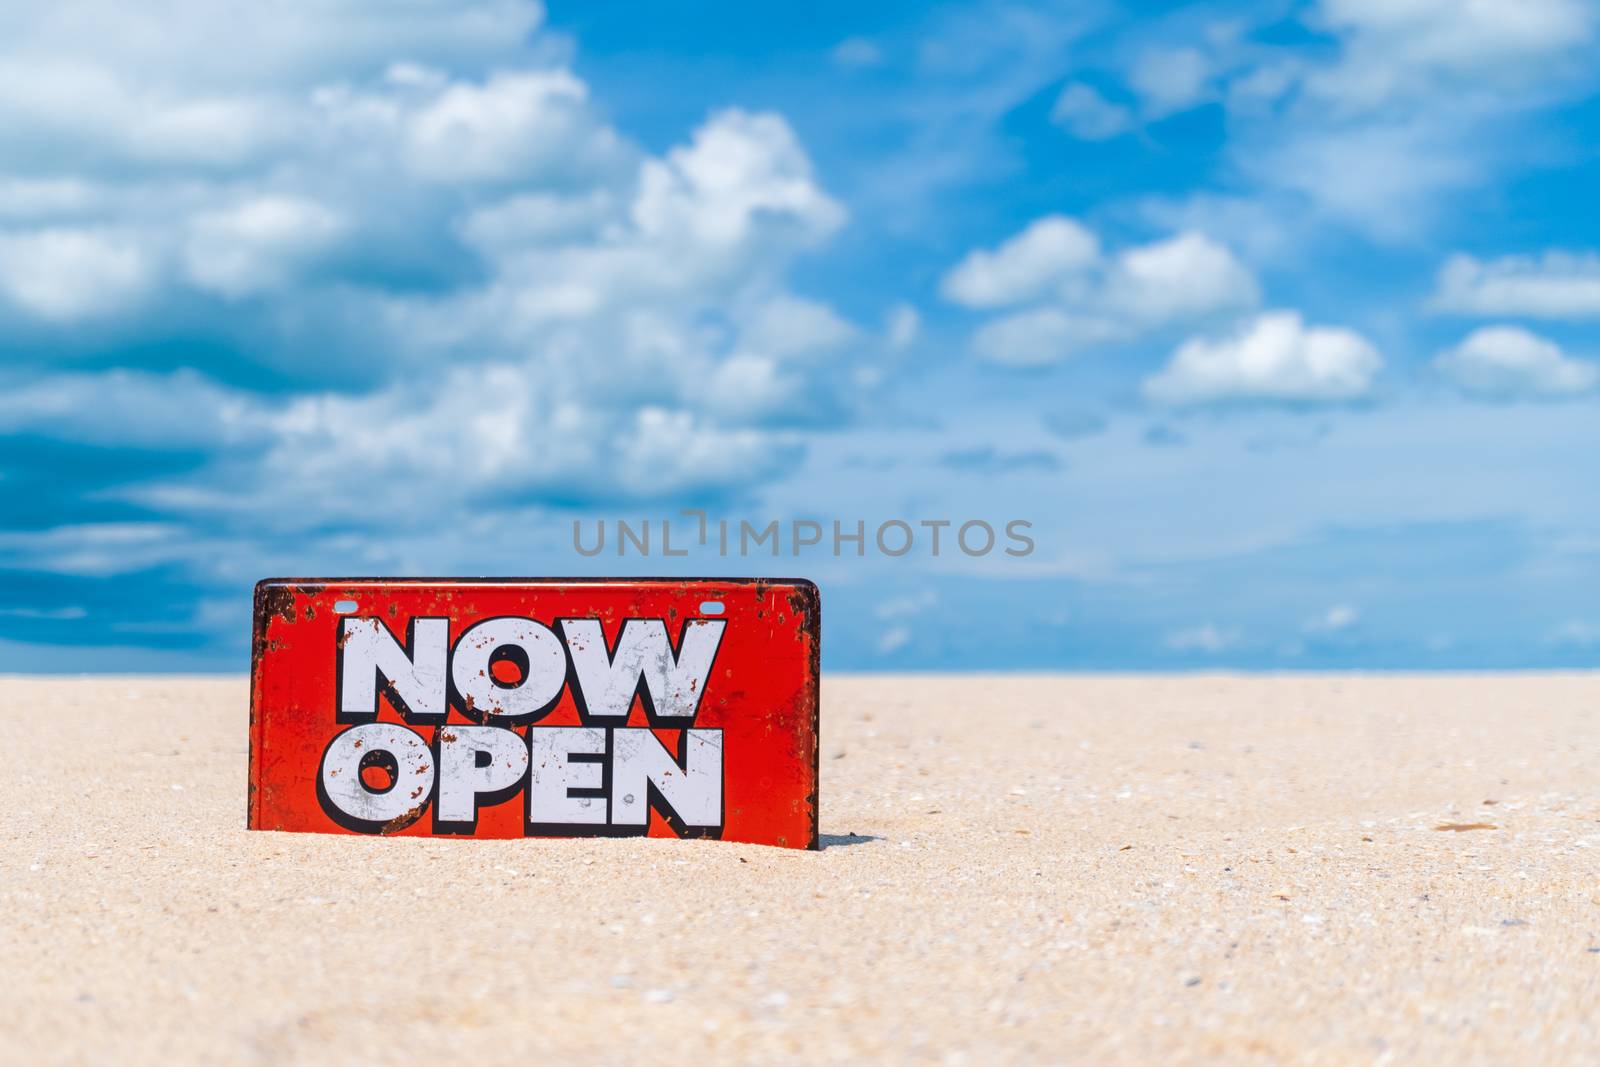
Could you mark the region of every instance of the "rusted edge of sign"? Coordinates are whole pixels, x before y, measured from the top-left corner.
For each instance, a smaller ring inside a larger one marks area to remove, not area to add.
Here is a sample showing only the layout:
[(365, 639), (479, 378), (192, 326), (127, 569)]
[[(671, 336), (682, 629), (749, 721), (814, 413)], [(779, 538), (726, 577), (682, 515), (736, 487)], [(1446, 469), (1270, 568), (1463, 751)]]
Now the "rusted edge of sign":
[(810, 638), (809, 663), (803, 699), (809, 704), (812, 736), (810, 759), (814, 771), (811, 791), (807, 799), (811, 819), (806, 850), (820, 851), (820, 687), (821, 679), (820, 656), (821, 629), (819, 588), (811, 579), (784, 577), (666, 576), (591, 576), (575, 577), (443, 576), (421, 577), (345, 576), (337, 577), (275, 577), (258, 580), (253, 591), (250, 683), (248, 780), (246, 827), (255, 827), (259, 769), (261, 725), (257, 679), (262, 655), (269, 649), (268, 622), (272, 616), (293, 620), (294, 594), (317, 595), (327, 588), (356, 583), (380, 583), (399, 586), (433, 585), (446, 583), (492, 585), (545, 584), (572, 586), (597, 585), (717, 583), (732, 586), (755, 586), (758, 596), (765, 585), (791, 585), (797, 588), (790, 604), (801, 617), (801, 631)]

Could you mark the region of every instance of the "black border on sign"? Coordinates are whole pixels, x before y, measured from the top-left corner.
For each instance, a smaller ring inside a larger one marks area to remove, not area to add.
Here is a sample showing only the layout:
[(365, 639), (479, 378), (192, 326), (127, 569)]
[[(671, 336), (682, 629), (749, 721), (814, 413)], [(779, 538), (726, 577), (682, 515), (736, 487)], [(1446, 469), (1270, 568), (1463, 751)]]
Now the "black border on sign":
[(294, 609), (294, 594), (314, 596), (331, 586), (344, 593), (345, 587), (379, 584), (389, 586), (472, 585), (583, 586), (614, 585), (621, 586), (703, 584), (713, 586), (792, 586), (801, 602), (795, 608), (801, 615), (801, 632), (810, 638), (809, 674), (801, 696), (809, 701), (813, 743), (810, 759), (813, 774), (811, 795), (807, 798), (810, 810), (809, 839), (803, 847), (814, 852), (820, 848), (820, 652), (821, 630), (820, 591), (815, 583), (805, 578), (771, 577), (652, 576), (638, 577), (396, 577), (366, 576), (330, 578), (304, 577), (281, 577), (261, 579), (254, 587), (251, 653), (249, 769), (247, 827), (260, 830), (257, 795), (262, 754), (259, 673), (271, 639), (268, 632), (271, 619)]

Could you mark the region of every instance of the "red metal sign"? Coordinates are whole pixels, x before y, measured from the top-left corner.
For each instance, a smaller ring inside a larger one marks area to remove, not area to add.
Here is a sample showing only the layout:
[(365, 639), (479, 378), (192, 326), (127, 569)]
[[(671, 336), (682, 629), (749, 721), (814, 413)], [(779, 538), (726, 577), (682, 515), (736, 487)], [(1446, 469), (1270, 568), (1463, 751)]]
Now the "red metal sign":
[(256, 586), (252, 678), (249, 827), (256, 829), (399, 835), (704, 837), (798, 848), (817, 848), (819, 601), (815, 585), (803, 580), (270, 579)]

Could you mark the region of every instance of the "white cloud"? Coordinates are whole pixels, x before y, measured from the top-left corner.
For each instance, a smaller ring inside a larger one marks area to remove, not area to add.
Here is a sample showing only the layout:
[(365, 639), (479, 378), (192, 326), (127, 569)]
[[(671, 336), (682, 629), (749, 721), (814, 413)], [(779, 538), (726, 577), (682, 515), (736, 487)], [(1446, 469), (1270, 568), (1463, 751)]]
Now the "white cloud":
[(1171, 632), (1165, 636), (1163, 643), (1172, 652), (1218, 654), (1238, 645), (1242, 635), (1237, 628), (1224, 628), (1211, 623)]
[(338, 502), (349, 487), (400, 478), (453, 500), (500, 492), (518, 495), (553, 493), (576, 499), (658, 499), (751, 486), (794, 464), (799, 439), (778, 424), (831, 409), (828, 389), (845, 389), (830, 361), (861, 334), (827, 305), (785, 291), (778, 273), (795, 249), (820, 239), (842, 222), (842, 213), (813, 181), (808, 160), (787, 126), (777, 116), (726, 112), (714, 116), (666, 160), (647, 160), (634, 199), (596, 194), (579, 197), (585, 221), (570, 234), (555, 224), (563, 200), (522, 193), (470, 218), (465, 229), (491, 250), (499, 272), (487, 285), (449, 299), (398, 304), (394, 333), (423, 354), (460, 349), (496, 353), (500, 361), (357, 398), (307, 397), (284, 415), (268, 468), (276, 484), (299, 471), (297, 491)]
[(924, 589), (914, 594), (894, 597), (880, 602), (874, 607), (874, 615), (880, 619), (887, 620), (906, 619), (924, 615), (938, 603), (938, 595), (933, 589)]
[[(420, 351), (479, 350), (511, 357), (535, 352), (541, 369), (612, 403), (626, 397), (638, 403), (669, 397), (688, 408), (700, 403), (726, 414), (772, 411), (777, 397), (814, 396), (820, 382), (844, 388), (830, 362), (863, 335), (830, 307), (786, 291), (780, 273), (798, 249), (822, 239), (842, 221), (842, 213), (812, 180), (808, 159), (779, 117), (726, 112), (715, 115), (665, 161), (645, 161), (646, 178), (631, 198), (594, 196), (581, 204), (586, 220), (581, 233), (549, 237), (545, 224), (560, 213), (560, 201), (517, 199), (494, 208), (522, 224), (496, 228), (494, 217), (474, 216), (467, 229), (490, 249), (499, 269), (487, 285), (441, 301), (407, 302), (395, 308), (395, 333)], [(761, 397), (735, 406), (730, 389), (761, 386)], [(778, 372), (772, 361), (805, 365), (804, 378)], [(738, 360), (719, 372), (718, 362)]]
[(833, 351), (856, 338), (858, 331), (826, 305), (819, 302), (784, 294), (762, 301), (745, 316), (740, 335), (741, 348), (754, 352), (780, 357), (792, 357)]
[[(273, 94), (244, 95), (214, 86), (171, 86), (154, 79), (139, 79), (137, 70), (117, 70), (81, 60), (87, 40), (58, 54), (26, 51), (26, 41), (9, 40), (0, 50), (6, 61), (0, 68), (0, 148), (10, 154), (26, 152), (37, 170), (93, 164), (148, 169), (188, 166), (219, 170), (251, 163), (291, 132), (291, 109)], [(97, 152), (86, 161), (80, 156), (85, 142), (94, 143)]]
[(42, 319), (63, 323), (119, 311), (135, 303), (153, 283), (157, 264), (149, 240), (127, 229), (76, 227), (53, 227), (39, 230), (0, 233), (0, 294), (22, 309)]
[(0, 219), (37, 221), (81, 214), (103, 206), (107, 198), (106, 190), (96, 182), (75, 178), (39, 178), (21, 177), (11, 178), (0, 176)]
[(1440, 270), (1433, 305), (1438, 310), (1484, 316), (1515, 315), (1554, 319), (1582, 319), (1600, 317), (1600, 254), (1551, 250), (1538, 257), (1508, 256), (1486, 262), (1462, 253), (1449, 258)]
[[(795, 444), (787, 435), (754, 428), (725, 427), (707, 414), (650, 404), (634, 407), (609, 405), (566, 389), (527, 367), (495, 365), (454, 372), (425, 392), (402, 387), (363, 397), (314, 396), (300, 399), (274, 419), (274, 443), (261, 468), (263, 493), (276, 509), (286, 499), (316, 503), (307, 514), (373, 521), (483, 498), (514, 499), (544, 493), (587, 499), (657, 499), (753, 484), (793, 462)], [(359, 488), (378, 483), (391, 488), (377, 501)]]
[(975, 250), (945, 276), (941, 291), (946, 298), (970, 308), (990, 308), (1021, 304), (1045, 295), (1099, 262), (1100, 252), (1098, 238), (1078, 222), (1053, 214), (1034, 221), (1022, 232), (993, 250)]
[(1558, 646), (1577, 649), (1589, 649), (1600, 647), (1600, 624), (1580, 619), (1570, 619), (1552, 629), (1546, 639), (1547, 643)]
[(1487, 326), (1474, 331), (1457, 345), (1438, 356), (1434, 367), (1463, 392), (1494, 398), (1551, 398), (1577, 395), (1593, 390), (1600, 381), (1600, 364), (1568, 357), (1557, 344), (1517, 326)]
[(613, 222), (618, 214), (616, 198), (609, 189), (599, 188), (570, 194), (541, 192), (520, 193), (472, 210), (459, 223), (458, 230), (467, 242), (490, 255), (504, 254), (522, 247), (594, 240), (606, 224)]
[(528, 37), (543, 20), (543, 5), (529, 0), (421, 0), (400, 7), (382, 0), (347, 0), (332, 6), (312, 0), (287, 0), (268, 9), (246, 0), (161, 0), (137, 7), (111, 0), (60, 0), (45, 7), (14, 5), (0, 6), (0, 39), (14, 56), (36, 62), (51, 59), (101, 73), (105, 78), (155, 88), (192, 100), (200, 89), (241, 94), (377, 74), (401, 56), (415, 63), (446, 67), (466, 65), (500, 66), (526, 55)]
[(617, 460), (608, 467), (623, 492), (632, 497), (651, 498), (671, 497), (757, 483), (788, 464), (793, 445), (756, 429), (724, 429), (690, 412), (651, 407), (636, 412), (621, 441)]
[(1343, 54), (1335, 65), (1313, 77), (1312, 91), (1352, 106), (1375, 107), (1399, 94), (1420, 92), (1444, 79), (1519, 87), (1549, 77), (1551, 64), (1582, 54), (1583, 45), (1592, 37), (1596, 19), (1594, 8), (1580, 0), (1518, 0), (1514, 4), (1493, 0), (1322, 0), (1316, 12), (1318, 19), (1344, 37)]
[(156, 164), (187, 163), (222, 168), (237, 166), (264, 157), (268, 150), (280, 147), (292, 133), (293, 118), (287, 109), (272, 101), (240, 99), (213, 99), (172, 103), (128, 116), (129, 121), (123, 132), (130, 156)]
[[(0, 216), (13, 224), (0, 236), (13, 256), (25, 253), (40, 265), (0, 278), (0, 300), (31, 317), (60, 323), (142, 306), (159, 313), (185, 283), (227, 300), (308, 284), (329, 261), (345, 272), (406, 278), (466, 271), (466, 255), (453, 260), (439, 230), (470, 231), (470, 216), (489, 207), (480, 196), (429, 189), (429, 181), (496, 183), (506, 192), (525, 187), (633, 188), (640, 154), (590, 111), (583, 82), (541, 56), (525, 37), (541, 18), (539, 5), (508, 0), (392, 5), (350, 0), (335, 9), (289, 0), (265, 18), (256, 4), (162, 0), (160, 9), (66, 0), (46, 8), (8, 6), (0, 16), (0, 156), (29, 177), (0, 175)], [(361, 303), (360, 292), (345, 299), (262, 305), (262, 315), (291, 317), (309, 333), (334, 334), (343, 325), (310, 326), (314, 317)], [(239, 333), (274, 334), (270, 325), (241, 324)]]
[(1297, 312), (1277, 311), (1259, 315), (1234, 334), (1216, 339), (1193, 338), (1179, 347), (1166, 367), (1143, 383), (1147, 399), (1161, 405), (1180, 406), (1239, 401), (1334, 402), (1365, 397), (1383, 361), (1376, 349), (1362, 336), (1344, 328), (1306, 327)]
[(1105, 286), (1105, 301), (1129, 319), (1142, 323), (1155, 323), (1209, 314), (1216, 311), (1252, 307), (1259, 301), (1259, 288), (1253, 275), (1226, 247), (1198, 233), (1190, 232), (1121, 252), (1112, 265)]
[(279, 374), (300, 391), (274, 399), (191, 375), (34, 375), (0, 401), (0, 426), (96, 444), (209, 451), (206, 468), (138, 487), (144, 502), (172, 513), (229, 512), (279, 528), (335, 516), (359, 526), (486, 499), (649, 499), (747, 488), (797, 462), (800, 426), (840, 420), (872, 394), (853, 357), (911, 341), (915, 313), (882, 338), (788, 285), (791, 263), (845, 225), (845, 211), (823, 188), (802, 143), (779, 114), (719, 110), (662, 154), (628, 143), (592, 105), (587, 85), (563, 64), (565, 42), (528, 36), (541, 17), (539, 5), (512, 1), (317, 4), (287, 0), (266, 17), (254, 3), (159, 0), (163, 12), (68, 0), (58, 5), (0, 8), (0, 197), (0, 318), (78, 345), (89, 335), (64, 332), (94, 317), (95, 345), (150, 349), (176, 335), (219, 353), (217, 377)]
[(226, 209), (202, 214), (193, 219), (184, 253), (186, 275), (194, 285), (227, 297), (238, 297), (288, 285), (307, 261), (336, 238), (342, 226), (337, 215), (311, 200), (265, 195)]
[(1091, 86), (1077, 81), (1065, 86), (1054, 103), (1050, 115), (1051, 121), (1081, 140), (1098, 141), (1113, 138), (1131, 129), (1134, 124), (1132, 113), (1128, 108), (1111, 102)]
[(987, 361), (1012, 367), (1033, 367), (1051, 365), (1090, 346), (1124, 338), (1126, 334), (1122, 326), (1112, 320), (1077, 314), (1051, 306), (1004, 316), (985, 323), (973, 334), (971, 345), (973, 352)]
[(1147, 114), (1158, 117), (1192, 106), (1203, 98), (1211, 72), (1211, 64), (1205, 55), (1195, 48), (1153, 48), (1141, 53), (1129, 73), (1129, 84), (1140, 96)]
[(563, 170), (585, 162), (599, 164), (621, 152), (616, 136), (587, 113), (587, 87), (567, 71), (556, 70), (495, 74), (482, 84), (453, 83), (406, 120), (404, 157), (415, 173), (427, 179), (444, 182), (475, 181), (503, 181), (521, 176)]
[(1360, 619), (1360, 612), (1353, 606), (1341, 603), (1333, 605), (1318, 616), (1308, 621), (1304, 628), (1308, 633), (1321, 634), (1330, 634), (1346, 630), (1355, 625)]
[(27, 568), (81, 576), (104, 577), (129, 573), (170, 563), (186, 548), (193, 548), (177, 524), (162, 522), (91, 522), (42, 529), (0, 530), (0, 552), (9, 560), (24, 562)]
[(803, 401), (803, 384), (797, 376), (781, 367), (776, 359), (765, 356), (740, 354), (717, 365), (704, 385), (703, 404), (709, 410), (721, 416), (739, 421), (754, 421), (798, 407)]
[[(1320, 0), (1298, 14), (1300, 19), (1331, 40), (1317, 47), (1264, 46), (1254, 34), (1281, 15), (1212, 19), (1197, 33), (1185, 33), (1186, 50), (1158, 46), (1140, 53), (1125, 76), (1136, 92), (1142, 83), (1146, 118), (1215, 98), (1229, 108), (1226, 151), (1233, 170), (1248, 179), (1239, 196), (1270, 208), (1275, 228), (1292, 231), (1285, 247), (1299, 247), (1326, 226), (1349, 229), (1387, 242), (1414, 241), (1453, 216), (1454, 193), (1479, 189), (1529, 167), (1525, 125), (1528, 114), (1592, 94), (1595, 32), (1600, 12), (1589, 0)], [(1208, 230), (1247, 248), (1256, 245), (1255, 228), (1242, 216), (1233, 232), (1206, 222)]]
[(903, 351), (916, 341), (921, 331), (921, 317), (915, 307), (901, 302), (891, 309), (886, 325), (886, 341), (891, 351)]
[[(1241, 169), (1268, 187), (1290, 194), (1315, 207), (1322, 217), (1389, 241), (1412, 238), (1433, 223), (1441, 211), (1440, 192), (1467, 187), (1483, 179), (1485, 165), (1463, 130), (1431, 114), (1398, 120), (1375, 118), (1358, 122), (1328, 123), (1313, 117), (1288, 130), (1272, 129), (1254, 138), (1244, 137)], [(1296, 210), (1294, 201), (1278, 203), (1278, 214)]]
[(1225, 194), (1199, 192), (1173, 197), (1160, 195), (1141, 198), (1138, 203), (1139, 215), (1151, 226), (1165, 230), (1202, 232), (1240, 252), (1256, 263), (1280, 263), (1298, 250), (1297, 240), (1304, 231), (1305, 217), (1285, 209), (1281, 198), (1261, 195)]
[(663, 160), (647, 160), (640, 176), (640, 189), (632, 210), (633, 220), (641, 232), (655, 239), (700, 241), (713, 245), (733, 244), (748, 238), (762, 221), (790, 227), (797, 236), (808, 242), (827, 236), (844, 223), (845, 213), (815, 182), (810, 161), (786, 122), (774, 113), (756, 114), (733, 109), (720, 112), (696, 131), (691, 144), (672, 149)]
[(912, 634), (909, 628), (904, 626), (896, 626), (886, 629), (879, 639), (875, 649), (880, 656), (888, 656), (904, 648), (911, 642)]
[(1230, 109), (1239, 114), (1255, 118), (1271, 114), (1271, 109), (1291, 95), (1298, 86), (1304, 74), (1305, 66), (1304, 60), (1289, 54), (1245, 69), (1228, 83), (1224, 98)]
[(848, 68), (864, 68), (877, 66), (883, 62), (882, 50), (873, 41), (860, 37), (851, 37), (839, 42), (830, 52), (830, 57), (835, 64)]
[(1187, 232), (1104, 256), (1094, 235), (1078, 224), (1053, 215), (1037, 221), (994, 251), (974, 251), (944, 277), (945, 296), (970, 308), (1032, 305), (984, 323), (972, 334), (971, 347), (982, 359), (1014, 366), (1042, 366), (1094, 345), (1131, 339), (1174, 323), (1201, 319), (1222, 312), (1255, 306), (1260, 290), (1251, 271), (1226, 247), (1197, 232)]
[(459, 3), (424, 0), (399, 7), (381, 0), (345, 0), (332, 6), (312, 0), (289, 0), (268, 6), (239, 0), (164, 0), (135, 6), (110, 0), (61, 0), (48, 5), (0, 4), (0, 158), (28, 158), (33, 169), (130, 169), (162, 174), (177, 165), (218, 171), (260, 163), (272, 155), (301, 148), (316, 130), (306, 124), (305, 101), (312, 88), (343, 80), (372, 79), (397, 58), (446, 69), (490, 68), (526, 59), (529, 35), (542, 20), (542, 5), (522, 0), (477, 0)]
[(56, 436), (97, 445), (165, 449), (221, 448), (268, 441), (269, 404), (255, 397), (217, 385), (191, 369), (162, 374), (116, 369), (102, 372), (57, 375), (0, 389), (0, 433)]

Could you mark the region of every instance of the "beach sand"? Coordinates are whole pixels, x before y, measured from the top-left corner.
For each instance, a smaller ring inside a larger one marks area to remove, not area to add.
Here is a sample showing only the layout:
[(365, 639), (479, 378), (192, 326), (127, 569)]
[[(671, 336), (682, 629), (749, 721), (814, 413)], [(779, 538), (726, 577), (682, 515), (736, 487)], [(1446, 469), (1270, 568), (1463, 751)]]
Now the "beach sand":
[(790, 1061), (1047, 1062), (1580, 1063), (1600, 1057), (1600, 675), (1447, 677), (827, 677), (823, 697), (822, 853), (684, 841), (432, 841), (246, 832), (247, 691), (244, 679), (0, 679), (5, 768), (0, 773), (0, 963), (8, 1004), (0, 1032), (0, 1062), (411, 1064), (570, 1061), (704, 1064)]

